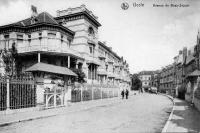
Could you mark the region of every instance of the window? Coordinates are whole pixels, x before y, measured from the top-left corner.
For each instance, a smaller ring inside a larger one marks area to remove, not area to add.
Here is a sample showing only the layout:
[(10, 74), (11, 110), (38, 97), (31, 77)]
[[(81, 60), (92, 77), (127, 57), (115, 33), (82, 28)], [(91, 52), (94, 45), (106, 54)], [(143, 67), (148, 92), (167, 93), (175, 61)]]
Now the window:
[(23, 43), (23, 35), (21, 34), (17, 34), (17, 42), (18, 44)]
[(31, 34), (28, 34), (28, 41), (30, 44), (31, 40)]
[(95, 79), (96, 81), (97, 77), (97, 66), (93, 64), (90, 64), (88, 68), (88, 79), (90, 79), (94, 80)]
[(94, 35), (94, 29), (91, 27), (89, 27), (88, 30), (89, 35)]
[(7, 34), (5, 35), (4, 36), (5, 40), (9, 39), (9, 35)]
[(56, 33), (48, 33), (48, 37), (51, 38), (56, 38)]
[(39, 39), (42, 39), (42, 33), (40, 31), (39, 35)]
[(62, 34), (61, 36), (61, 42), (63, 42), (63, 40), (64, 36)]
[(94, 47), (95, 46), (91, 45), (89, 47), (90, 54), (94, 54)]
[(4, 35), (5, 41), (5, 45), (4, 46), (5, 48), (9, 48), (9, 34), (5, 34), (7, 35)]

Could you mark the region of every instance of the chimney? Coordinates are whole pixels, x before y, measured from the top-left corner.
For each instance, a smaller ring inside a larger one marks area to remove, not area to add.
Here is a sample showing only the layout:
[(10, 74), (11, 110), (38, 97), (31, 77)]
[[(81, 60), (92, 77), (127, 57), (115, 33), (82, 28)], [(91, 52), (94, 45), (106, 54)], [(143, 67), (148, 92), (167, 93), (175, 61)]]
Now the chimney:
[(179, 55), (182, 54), (182, 50), (179, 50)]
[(37, 8), (35, 6), (31, 5), (31, 9), (32, 13), (31, 18), (31, 24), (35, 24), (37, 21), (36, 16), (37, 18), (38, 13), (37, 12)]
[(31, 17), (33, 18), (37, 17), (38, 13), (37, 12), (37, 7), (36, 7), (32, 5), (31, 4), (31, 9), (32, 13)]
[(188, 56), (191, 55), (191, 50), (188, 50)]

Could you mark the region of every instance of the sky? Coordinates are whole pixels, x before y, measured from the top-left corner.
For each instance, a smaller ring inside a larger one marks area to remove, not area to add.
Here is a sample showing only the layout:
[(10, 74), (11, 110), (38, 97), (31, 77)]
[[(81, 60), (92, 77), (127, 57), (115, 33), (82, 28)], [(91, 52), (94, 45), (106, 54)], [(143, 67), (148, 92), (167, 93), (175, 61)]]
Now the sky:
[[(99, 41), (106, 41), (106, 45), (112, 48), (119, 56), (123, 56), (128, 63), (131, 73), (135, 73), (144, 70), (157, 70), (169, 64), (173, 63), (173, 58), (178, 55), (178, 51), (183, 49), (183, 47), (191, 48), (195, 45), (198, 31), (200, 24), (200, 1), (196, 0), (0, 0), (0, 10), (1, 14), (0, 21), (0, 25), (3, 25), (22, 20), (31, 16), (31, 5), (35, 5), (39, 13), (45, 11), (56, 17), (56, 11), (66, 9), (70, 7), (76, 7), (85, 4), (88, 9), (92, 11), (98, 17), (98, 21), (103, 25), (99, 28)], [(181, 4), (189, 4), (189, 7), (153, 7), (153, 4)], [(130, 5), (127, 10), (121, 10), (121, 3), (126, 2)], [(144, 7), (133, 7), (133, 3), (144, 3)]]

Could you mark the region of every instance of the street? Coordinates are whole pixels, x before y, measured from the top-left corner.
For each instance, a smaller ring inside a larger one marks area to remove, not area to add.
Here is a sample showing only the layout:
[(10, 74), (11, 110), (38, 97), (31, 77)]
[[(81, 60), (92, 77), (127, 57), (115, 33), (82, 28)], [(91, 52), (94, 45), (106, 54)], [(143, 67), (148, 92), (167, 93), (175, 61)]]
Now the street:
[(70, 113), (46, 118), (29, 121), (13, 124), (0, 128), (0, 133), (46, 133), (44, 132), (53, 133), (89, 133), (99, 132), (103, 133), (140, 132), (161, 132), (161, 131), (165, 124), (170, 112), (172, 108), (172, 103), (167, 97), (160, 95), (150, 94), (144, 93), (146, 94), (135, 95), (131, 97), (127, 100), (117, 99), (121, 101), (118, 102), (102, 106), (92, 108), (85, 110)]

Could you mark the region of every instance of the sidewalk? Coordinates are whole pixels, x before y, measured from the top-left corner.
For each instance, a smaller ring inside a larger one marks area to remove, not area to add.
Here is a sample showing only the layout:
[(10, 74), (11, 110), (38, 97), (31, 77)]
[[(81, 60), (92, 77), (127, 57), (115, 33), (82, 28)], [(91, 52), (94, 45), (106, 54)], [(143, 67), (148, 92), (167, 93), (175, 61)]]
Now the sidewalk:
[(0, 115), (0, 127), (3, 126), (9, 125), (10, 124), (19, 122), (32, 120), (35, 119), (39, 119), (43, 118), (48, 117), (59, 115), (63, 115), (63, 114), (75, 112), (83, 110), (86, 110), (92, 108), (101, 106), (110, 105), (122, 102), (123, 101), (119, 98), (121, 97), (114, 97), (116, 98), (111, 98), (103, 99), (88, 101), (73, 103), (69, 103), (71, 104), (65, 107), (62, 107), (50, 109), (38, 111), (25, 112), (21, 113), (12, 114), (4, 115)]
[(167, 127), (166, 132), (200, 132), (200, 112), (195, 109), (195, 108), (190, 106), (186, 101), (178, 99), (174, 99), (174, 104), (173, 112), (169, 119), (169, 122)]

